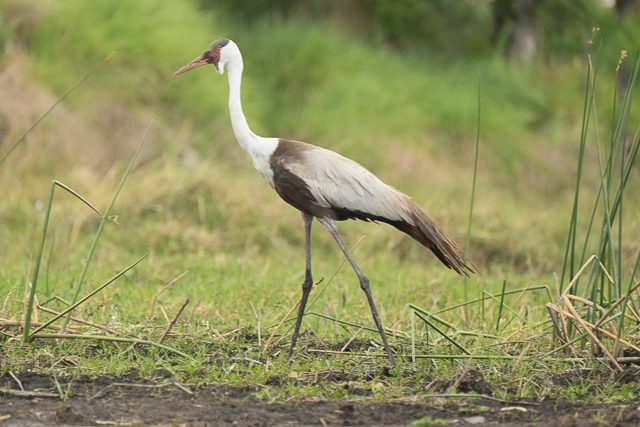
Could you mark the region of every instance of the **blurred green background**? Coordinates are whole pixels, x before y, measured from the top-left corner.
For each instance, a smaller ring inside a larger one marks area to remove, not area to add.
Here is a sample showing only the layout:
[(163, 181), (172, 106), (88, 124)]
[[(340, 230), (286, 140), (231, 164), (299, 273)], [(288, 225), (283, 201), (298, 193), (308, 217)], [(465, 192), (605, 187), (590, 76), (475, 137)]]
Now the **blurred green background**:
[[(150, 118), (155, 120), (142, 158), (115, 206), (119, 221), (109, 223), (90, 273), (94, 284), (146, 252), (150, 257), (99, 303), (100, 312), (114, 319), (140, 318), (139, 308), (159, 287), (188, 270), (182, 285), (168, 291), (166, 304), (178, 306), (186, 295), (192, 298), (192, 316), (231, 324), (252, 313), (238, 300), (249, 299), (268, 316), (282, 316), (272, 307), (296, 302), (303, 275), (303, 229), (298, 213), (278, 199), (258, 175), (236, 143), (227, 117), (227, 81), (208, 66), (174, 79), (173, 72), (199, 54), (217, 37), (235, 39), (244, 55), (243, 104), (251, 127), (260, 135), (301, 139), (348, 155), (412, 197), (462, 242), (467, 231), (476, 134), (480, 134), (477, 197), (468, 252), (483, 273), (482, 288), (543, 282), (551, 284), (561, 266), (573, 192), (589, 51), (598, 67), (597, 108), (599, 134), (610, 134), (616, 91), (624, 91), (640, 40), (640, 1), (555, 0), (359, 0), (137, 1), (99, 0), (27, 1), (1, 0), (0, 5), (0, 153), (4, 153), (20, 134), (72, 84), (112, 51), (116, 54), (34, 130), (0, 167), (0, 295), (6, 295), (0, 316), (19, 317), (24, 287), (40, 237), (46, 199), (52, 178), (65, 182), (96, 205), (105, 207)], [(371, 277), (388, 318), (399, 320), (404, 304), (437, 305), (460, 299), (461, 281), (410, 239), (389, 227), (351, 222), (339, 225), (350, 245), (365, 235), (355, 254)], [(58, 193), (55, 199), (51, 233), (47, 238), (43, 295), (69, 295), (99, 218), (70, 196)], [(334, 280), (339, 291), (325, 294), (322, 307), (336, 317), (367, 319), (369, 315), (352, 273), (345, 268)], [(316, 226), (314, 233), (314, 266), (317, 278), (330, 276), (343, 259), (330, 238)], [(585, 194), (597, 190), (596, 134), (590, 134)], [(637, 234), (640, 224), (637, 196), (627, 198), (625, 229)], [(623, 49), (631, 56), (616, 70)], [(634, 257), (636, 248), (631, 243), (624, 250)], [(640, 117), (634, 109), (632, 123)]]

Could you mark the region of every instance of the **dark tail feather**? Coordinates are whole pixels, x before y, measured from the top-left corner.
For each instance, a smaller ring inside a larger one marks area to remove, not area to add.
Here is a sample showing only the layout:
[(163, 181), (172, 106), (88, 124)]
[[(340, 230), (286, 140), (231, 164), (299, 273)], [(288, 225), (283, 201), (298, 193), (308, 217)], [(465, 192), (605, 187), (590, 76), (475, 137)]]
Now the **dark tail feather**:
[(411, 202), (411, 216), (415, 225), (413, 225), (405, 221), (388, 222), (401, 231), (407, 234), (427, 248), (431, 250), (442, 263), (459, 274), (467, 276), (471, 273), (476, 273), (477, 269), (467, 257), (462, 249), (447, 233), (444, 229), (437, 224), (415, 203)]

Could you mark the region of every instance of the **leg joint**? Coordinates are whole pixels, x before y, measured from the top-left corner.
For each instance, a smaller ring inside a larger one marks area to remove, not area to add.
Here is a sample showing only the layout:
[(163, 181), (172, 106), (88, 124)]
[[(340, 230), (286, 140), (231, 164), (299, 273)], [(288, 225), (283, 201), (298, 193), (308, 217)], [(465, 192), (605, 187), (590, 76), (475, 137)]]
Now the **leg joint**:
[(302, 286), (303, 291), (311, 289), (313, 285), (313, 281), (311, 272), (310, 270), (306, 270), (304, 283), (303, 281)]

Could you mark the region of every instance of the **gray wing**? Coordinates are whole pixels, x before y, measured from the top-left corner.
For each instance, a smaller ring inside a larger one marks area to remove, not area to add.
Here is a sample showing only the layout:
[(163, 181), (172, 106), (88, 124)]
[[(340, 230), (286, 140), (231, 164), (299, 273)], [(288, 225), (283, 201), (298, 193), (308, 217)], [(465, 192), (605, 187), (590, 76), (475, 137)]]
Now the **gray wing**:
[(411, 221), (409, 197), (385, 183), (361, 165), (335, 152), (318, 147), (314, 147), (300, 153), (297, 161), (290, 162), (286, 167), (289, 171), (303, 180), (319, 206), (342, 212), (350, 212), (379, 219), (383, 218), (392, 221)]

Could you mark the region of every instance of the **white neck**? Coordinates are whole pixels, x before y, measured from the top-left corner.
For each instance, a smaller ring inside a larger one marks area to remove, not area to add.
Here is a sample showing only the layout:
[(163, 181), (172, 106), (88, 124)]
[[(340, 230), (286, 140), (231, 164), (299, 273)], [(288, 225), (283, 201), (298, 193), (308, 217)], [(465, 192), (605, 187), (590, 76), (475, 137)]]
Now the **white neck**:
[(273, 174), (270, 168), (269, 162), (271, 154), (275, 151), (278, 141), (276, 138), (264, 138), (257, 135), (251, 131), (242, 109), (241, 100), (241, 83), (243, 68), (243, 61), (239, 49), (227, 63), (229, 90), (229, 108), (232, 127), (237, 140), (242, 149), (251, 156), (254, 166), (263, 176), (273, 188)]
[(242, 57), (239, 55), (227, 64), (229, 88), (229, 108), (232, 127), (237, 140), (240, 145), (246, 152), (250, 153), (250, 149), (251, 145), (255, 144), (256, 136), (250, 129), (242, 108), (241, 101), (241, 82), (243, 70), (243, 64)]

